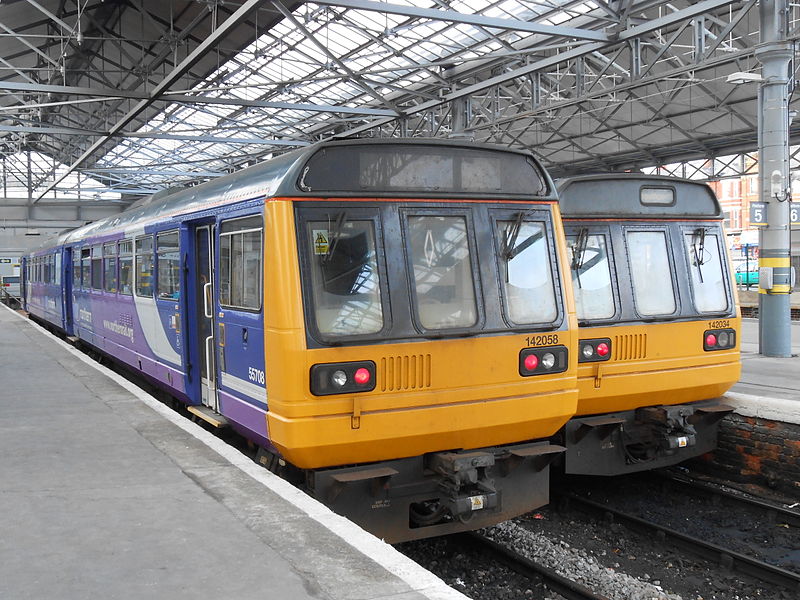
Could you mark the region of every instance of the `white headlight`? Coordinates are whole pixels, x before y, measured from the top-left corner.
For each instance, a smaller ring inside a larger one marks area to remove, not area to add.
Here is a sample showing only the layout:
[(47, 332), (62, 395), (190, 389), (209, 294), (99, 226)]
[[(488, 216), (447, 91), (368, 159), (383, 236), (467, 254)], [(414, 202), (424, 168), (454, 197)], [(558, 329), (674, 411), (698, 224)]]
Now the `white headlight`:
[(584, 357), (588, 359), (593, 357), (594, 353), (594, 349), (592, 345), (588, 344), (587, 344), (582, 347), (582, 353)]
[(718, 346), (724, 348), (728, 347), (730, 341), (730, 337), (729, 333), (725, 332), (720, 332), (718, 335)]
[(347, 382), (347, 376), (345, 372), (341, 370), (337, 370), (331, 375), (331, 380), (333, 384), (339, 387), (343, 387)]
[(541, 364), (544, 368), (549, 370), (555, 366), (556, 359), (554, 354), (548, 352), (542, 355), (541, 360)]

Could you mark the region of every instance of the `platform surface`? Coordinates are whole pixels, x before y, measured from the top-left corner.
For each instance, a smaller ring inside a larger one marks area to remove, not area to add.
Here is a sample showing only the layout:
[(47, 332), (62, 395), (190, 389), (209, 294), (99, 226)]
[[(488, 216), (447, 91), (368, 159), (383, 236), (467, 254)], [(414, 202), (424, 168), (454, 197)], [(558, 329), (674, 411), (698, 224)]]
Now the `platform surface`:
[(406, 600), (466, 598), (392, 548), (334, 514), (205, 431), (151, 399), (149, 404), (131, 384), (90, 364), (87, 358), (6, 308), (0, 309), (0, 597), (14, 600), (52, 598), (60, 600), (113, 599), (359, 600), (381, 599)]
[(726, 398), (741, 414), (796, 424), (800, 423), (800, 321), (791, 321), (792, 337), (792, 357), (781, 358), (767, 357), (759, 354), (758, 319), (742, 319), (741, 349), (742, 353), (742, 374), (739, 382), (733, 386)]

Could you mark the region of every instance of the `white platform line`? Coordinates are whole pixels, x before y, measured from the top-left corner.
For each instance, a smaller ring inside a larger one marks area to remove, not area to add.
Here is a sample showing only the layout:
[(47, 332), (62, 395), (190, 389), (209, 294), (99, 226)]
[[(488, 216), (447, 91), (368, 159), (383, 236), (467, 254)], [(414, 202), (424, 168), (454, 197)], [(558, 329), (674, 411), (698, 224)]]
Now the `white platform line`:
[(184, 418), (124, 378), (98, 363), (48, 331), (38, 326), (9, 307), (3, 305), (7, 310), (45, 335), (50, 337), (63, 348), (117, 383), (162, 416), (200, 441), (255, 480), (282, 497), (335, 534), (345, 542), (408, 584), (411, 589), (433, 600), (470, 600), (467, 596), (448, 586), (445, 582), (404, 555), (388, 544), (336, 513), (279, 477), (268, 471), (234, 448), (226, 444), (194, 423)]

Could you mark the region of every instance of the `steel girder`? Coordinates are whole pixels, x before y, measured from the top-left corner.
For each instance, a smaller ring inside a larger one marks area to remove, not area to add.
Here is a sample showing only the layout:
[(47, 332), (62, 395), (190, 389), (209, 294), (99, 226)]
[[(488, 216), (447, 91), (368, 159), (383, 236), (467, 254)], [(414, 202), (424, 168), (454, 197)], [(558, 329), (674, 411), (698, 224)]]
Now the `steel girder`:
[[(53, 167), (32, 175), (33, 199), (52, 194), (55, 185), (72, 186), (71, 170), (120, 191), (140, 191), (219, 175), (291, 147), (334, 136), (455, 135), (531, 149), (557, 173), (631, 168), (726, 155), (755, 147), (755, 88), (726, 84), (727, 74), (759, 68), (752, 54), (759, 40), (756, 1), (560, 0), (432, 0), (429, 7), (417, 2), (356, 0), (297, 3), (281, 2), (248, 3), (246, 17), (231, 21), (236, 6), (211, 2), (200, 12), (195, 2), (137, 3), (83, 2), (78, 5), (35, 0), (27, 21), (0, 21), (26, 43), (3, 55), (0, 67), (0, 136), (8, 158), (23, 149), (53, 157)], [(798, 7), (788, 5), (791, 42), (800, 34)]]

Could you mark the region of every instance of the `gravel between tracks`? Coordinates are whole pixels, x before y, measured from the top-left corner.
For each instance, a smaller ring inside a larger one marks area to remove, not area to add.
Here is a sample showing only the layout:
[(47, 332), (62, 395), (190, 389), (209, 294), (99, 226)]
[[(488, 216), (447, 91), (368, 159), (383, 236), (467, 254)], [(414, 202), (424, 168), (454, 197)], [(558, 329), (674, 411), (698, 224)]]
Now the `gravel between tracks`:
[[(572, 509), (561, 512), (551, 506), (483, 531), (486, 535), (573, 580), (613, 600), (796, 600), (796, 592), (776, 589), (739, 577), (737, 573), (662, 546), (659, 542), (629, 530), (620, 524), (604, 522)], [(550, 600), (559, 596), (503, 567), (495, 566), (484, 556), (469, 552), (447, 537), (399, 545), (399, 549), (461, 591), (475, 600)], [(698, 511), (696, 505), (679, 506), (653, 489), (616, 480), (600, 486), (611, 496), (618, 495), (632, 503), (635, 496), (642, 505), (673, 513), (674, 517), (694, 524), (695, 532), (724, 547), (735, 547), (724, 528)], [(726, 507), (716, 507), (716, 512), (728, 519), (735, 518)], [(779, 536), (792, 535), (777, 523), (772, 526)], [(776, 545), (780, 537), (770, 539), (769, 546)], [(788, 545), (793, 547), (796, 536)]]

